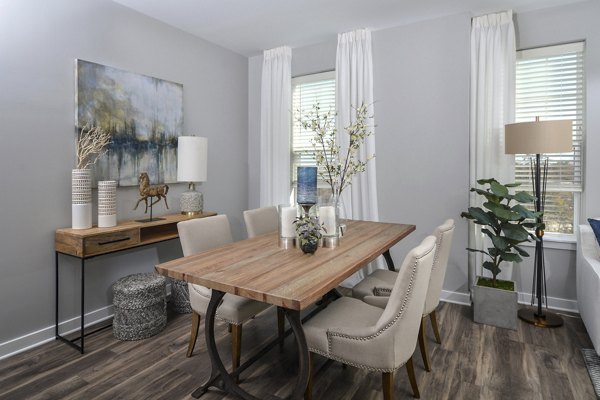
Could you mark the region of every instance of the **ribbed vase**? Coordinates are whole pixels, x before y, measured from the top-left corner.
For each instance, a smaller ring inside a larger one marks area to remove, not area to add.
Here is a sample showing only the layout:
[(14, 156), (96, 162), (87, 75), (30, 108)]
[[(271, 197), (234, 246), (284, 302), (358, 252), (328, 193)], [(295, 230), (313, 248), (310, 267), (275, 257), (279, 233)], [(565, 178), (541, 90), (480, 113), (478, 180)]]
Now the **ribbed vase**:
[(116, 190), (117, 182), (113, 180), (114, 181), (98, 181), (98, 227), (112, 227), (117, 225)]
[(92, 227), (92, 201), (91, 178), (91, 171), (88, 169), (72, 169), (72, 229), (87, 229)]

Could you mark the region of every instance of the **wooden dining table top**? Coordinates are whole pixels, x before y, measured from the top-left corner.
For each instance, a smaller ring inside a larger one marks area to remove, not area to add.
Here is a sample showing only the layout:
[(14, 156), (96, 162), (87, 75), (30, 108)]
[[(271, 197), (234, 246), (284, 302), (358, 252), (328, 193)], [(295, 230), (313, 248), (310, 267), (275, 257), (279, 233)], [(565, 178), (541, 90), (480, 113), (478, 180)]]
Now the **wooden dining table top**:
[(336, 248), (320, 248), (313, 254), (304, 254), (299, 248), (285, 249), (278, 247), (278, 232), (257, 236), (250, 239), (235, 242), (203, 252), (156, 265), (155, 270), (160, 274), (165, 276), (282, 307), (295, 310), (303, 310), (316, 302), (324, 295), (369, 262), (373, 260), (415, 230), (415, 225), (352, 220), (348, 220), (345, 234)]

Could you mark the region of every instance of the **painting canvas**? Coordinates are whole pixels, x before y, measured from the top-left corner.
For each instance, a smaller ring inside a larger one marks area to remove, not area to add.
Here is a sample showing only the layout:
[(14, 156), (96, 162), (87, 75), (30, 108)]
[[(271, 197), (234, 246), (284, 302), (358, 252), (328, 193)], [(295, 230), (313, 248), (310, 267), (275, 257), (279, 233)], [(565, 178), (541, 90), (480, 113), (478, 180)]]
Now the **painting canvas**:
[(82, 60), (76, 60), (77, 84), (76, 100), (77, 132), (87, 125), (98, 126), (112, 133), (112, 143), (108, 146), (108, 150), (93, 167), (95, 180), (116, 180), (119, 186), (133, 186), (138, 184), (137, 180), (140, 172), (147, 172), (152, 183), (169, 183), (176, 182), (176, 167), (177, 139), (183, 132), (183, 85)]

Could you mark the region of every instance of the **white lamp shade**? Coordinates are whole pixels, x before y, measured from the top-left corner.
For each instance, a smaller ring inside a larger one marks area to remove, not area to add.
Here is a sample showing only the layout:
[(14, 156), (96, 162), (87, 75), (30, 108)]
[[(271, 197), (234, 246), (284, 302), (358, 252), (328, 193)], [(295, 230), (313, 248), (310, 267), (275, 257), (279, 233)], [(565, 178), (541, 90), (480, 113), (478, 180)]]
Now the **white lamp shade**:
[(572, 120), (558, 120), (556, 121), (540, 121), (516, 123), (505, 125), (505, 154), (534, 154), (555, 153), (572, 152)]
[(203, 182), (207, 180), (207, 138), (192, 136), (179, 136), (178, 141), (177, 170), (177, 180), (181, 182)]

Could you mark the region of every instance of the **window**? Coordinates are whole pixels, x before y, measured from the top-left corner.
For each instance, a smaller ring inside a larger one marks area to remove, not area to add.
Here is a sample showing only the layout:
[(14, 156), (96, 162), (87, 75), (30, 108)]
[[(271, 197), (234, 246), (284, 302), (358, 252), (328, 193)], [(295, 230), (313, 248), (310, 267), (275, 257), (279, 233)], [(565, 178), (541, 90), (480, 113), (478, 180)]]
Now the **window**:
[[(573, 151), (569, 153), (543, 155), (548, 158), (548, 169), (544, 221), (546, 225), (546, 232), (573, 234), (576, 221), (579, 201), (583, 178), (583, 141), (585, 129), (584, 124), (584, 42), (566, 44), (518, 51), (516, 59), (516, 75), (515, 122), (534, 121), (537, 115), (542, 120), (552, 120), (571, 119), (573, 126)], [(515, 155), (515, 173), (516, 181), (522, 183), (524, 188), (532, 190), (531, 177), (530, 155)]]
[[(308, 75), (297, 77), (292, 79), (292, 102), (293, 116), (292, 120), (291, 161), (292, 190), (295, 186), (297, 170), (297, 166), (301, 165), (306, 166), (316, 166), (316, 161), (312, 152), (313, 148), (311, 141), (314, 134), (312, 131), (303, 129), (297, 118), (304, 115), (312, 109), (317, 102), (324, 113), (330, 110), (335, 113), (335, 70), (321, 73)], [(323, 182), (318, 181), (319, 188), (330, 187)]]

